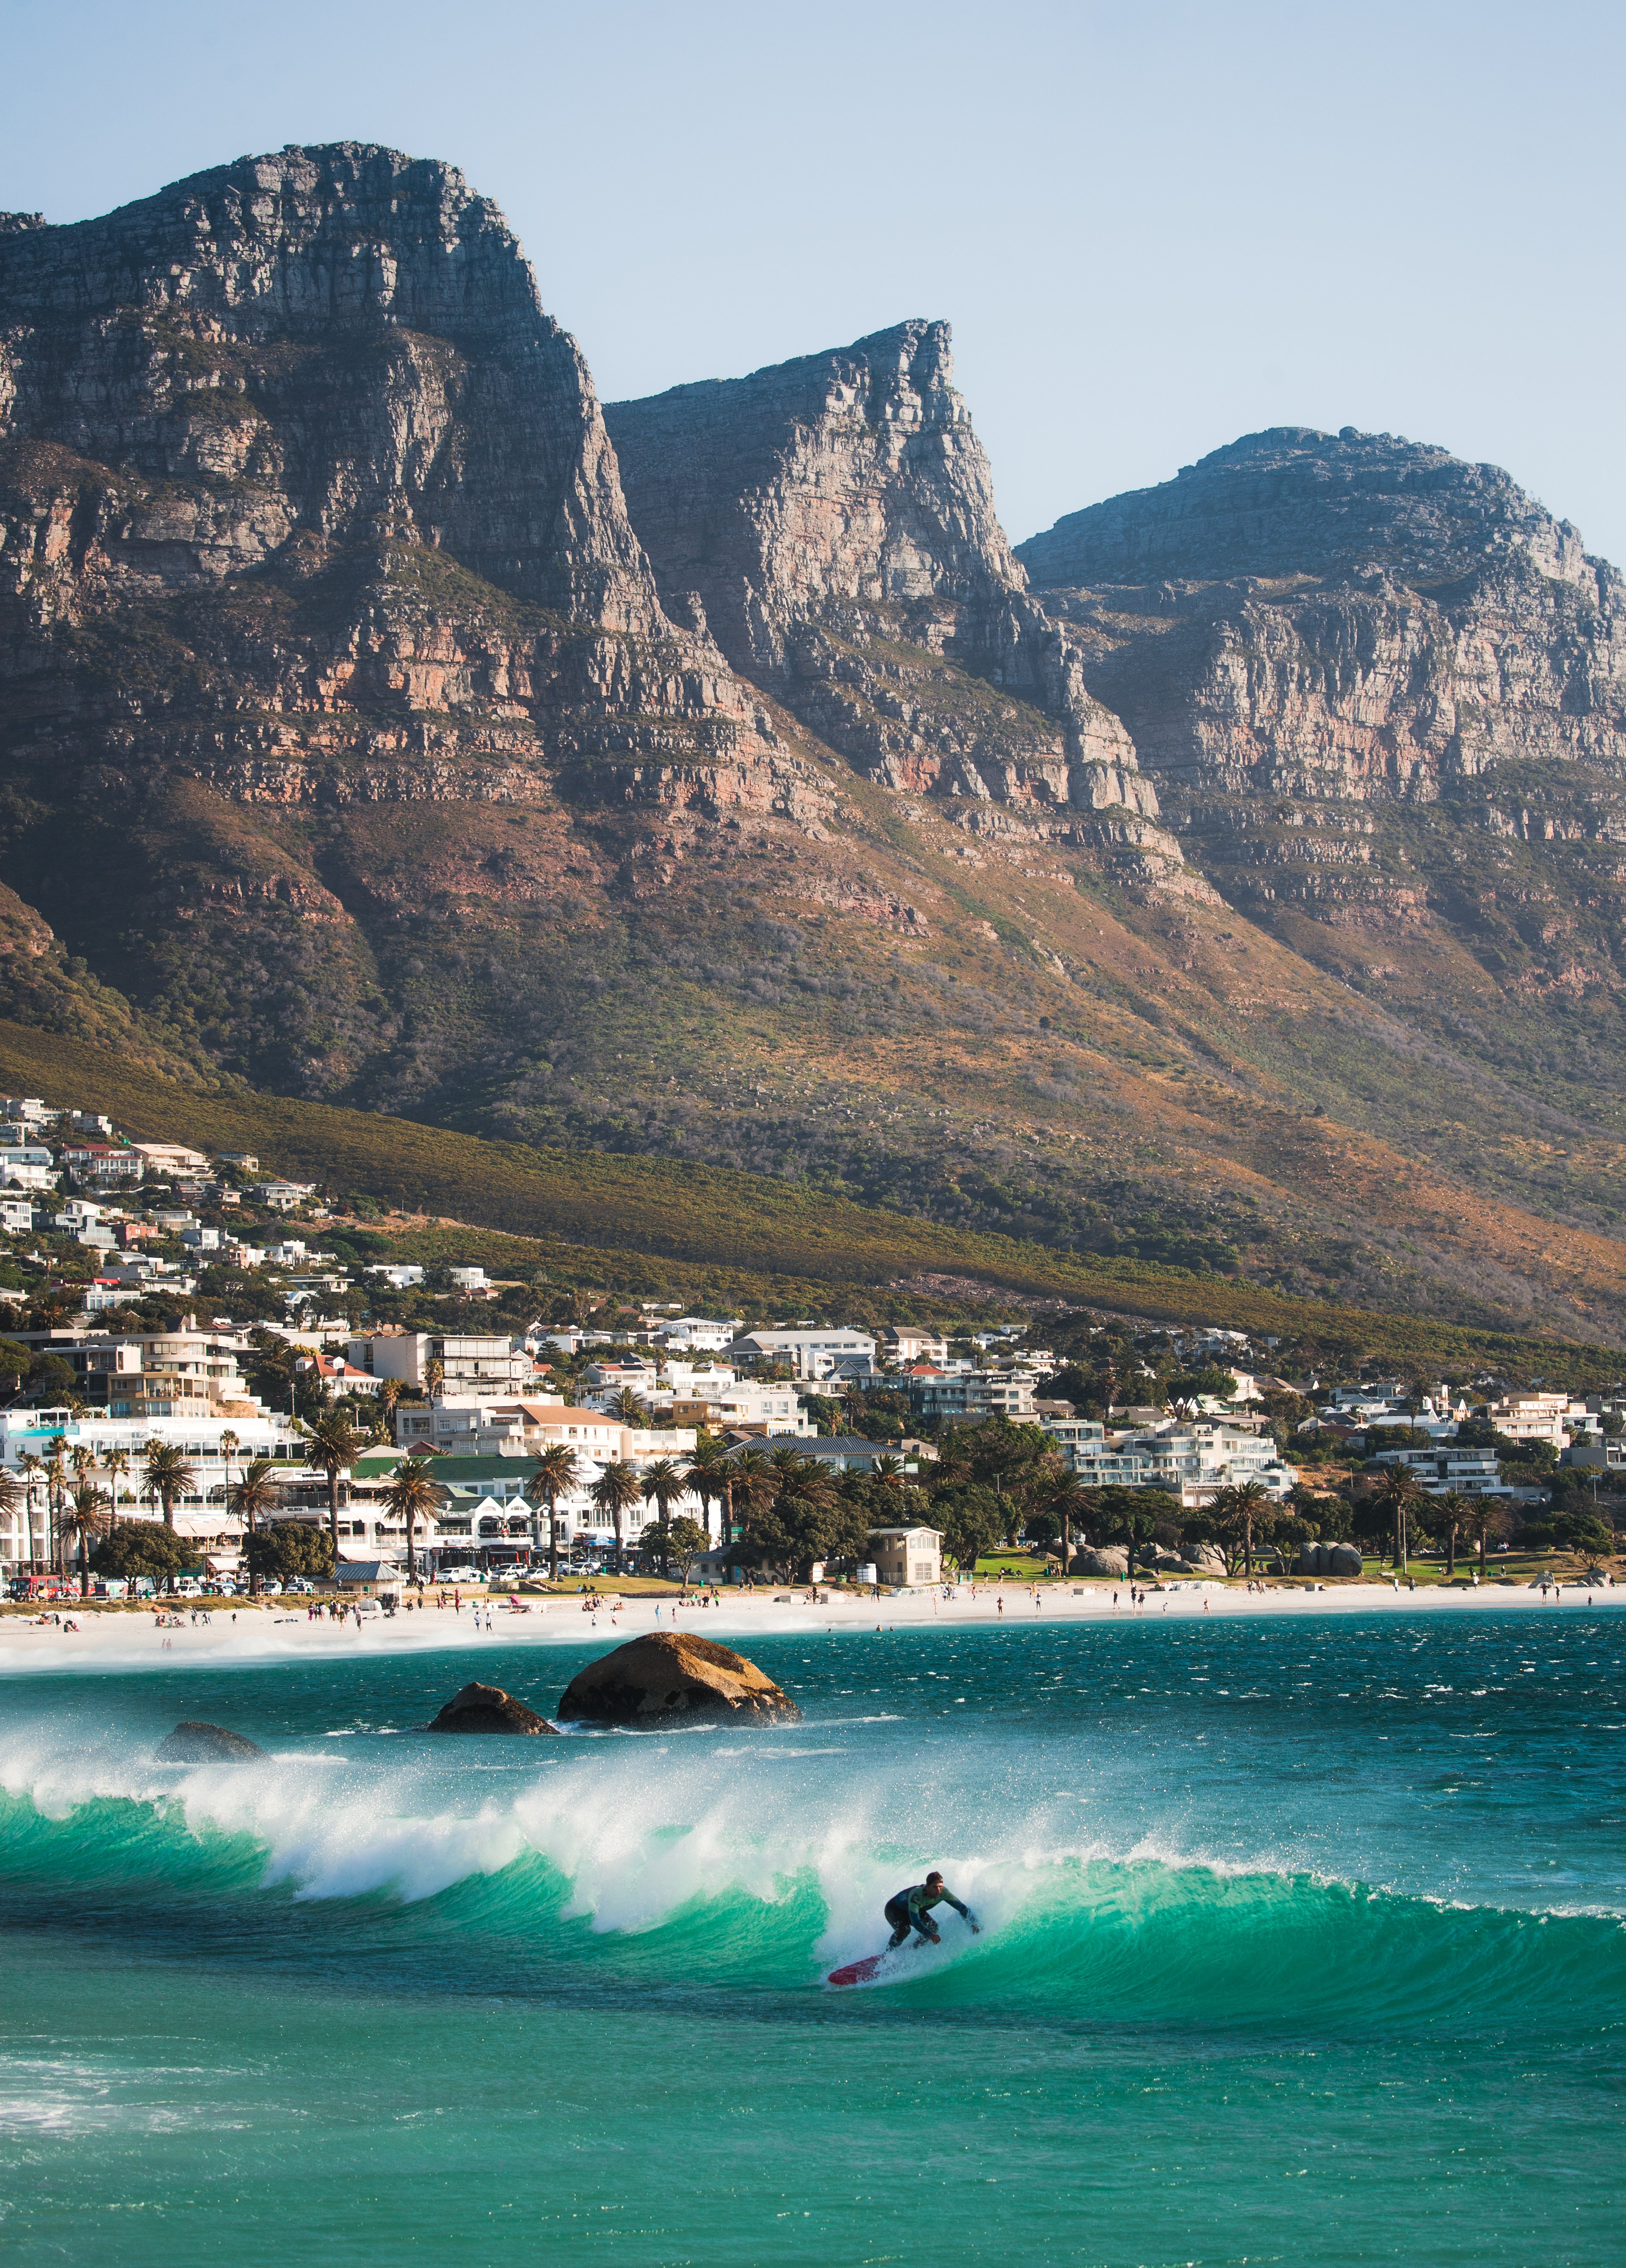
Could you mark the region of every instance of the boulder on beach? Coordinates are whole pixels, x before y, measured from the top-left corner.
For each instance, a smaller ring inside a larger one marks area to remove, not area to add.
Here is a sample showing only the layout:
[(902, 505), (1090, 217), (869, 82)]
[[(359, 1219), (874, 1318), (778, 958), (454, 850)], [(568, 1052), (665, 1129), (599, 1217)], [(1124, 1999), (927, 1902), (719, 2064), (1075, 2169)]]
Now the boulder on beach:
[(183, 1719), (158, 1746), (156, 1756), (165, 1762), (195, 1763), (260, 1756), (267, 1753), (249, 1739), (232, 1731), (205, 1721)]
[(562, 1720), (619, 1725), (681, 1716), (758, 1719), (766, 1722), (799, 1722), (800, 1708), (751, 1661), (725, 1646), (688, 1632), (659, 1631), (628, 1642), (585, 1668), (569, 1685), (557, 1712)]
[(1128, 1551), (1124, 1547), (1110, 1546), (1085, 1550), (1075, 1555), (1071, 1572), (1088, 1576), (1124, 1578), (1128, 1573)]
[(1224, 1555), (1215, 1545), (1194, 1544), (1187, 1547), (1185, 1555), (1188, 1564), (1194, 1572), (1205, 1576), (1223, 1578), (1228, 1573)]
[(1293, 1572), (1299, 1574), (1313, 1576), (1359, 1577), (1363, 1568), (1362, 1556), (1358, 1547), (1348, 1543), (1306, 1543), (1299, 1547)]
[(472, 1681), (447, 1703), (427, 1727), (430, 1732), (460, 1734), (503, 1734), (532, 1736), (558, 1734), (556, 1727), (498, 1687)]

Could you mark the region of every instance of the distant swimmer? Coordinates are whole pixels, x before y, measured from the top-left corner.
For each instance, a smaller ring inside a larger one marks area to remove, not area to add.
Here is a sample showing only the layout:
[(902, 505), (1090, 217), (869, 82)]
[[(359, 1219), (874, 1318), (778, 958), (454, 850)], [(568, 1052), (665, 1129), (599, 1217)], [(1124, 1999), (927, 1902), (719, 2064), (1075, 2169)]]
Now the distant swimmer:
[(913, 1930), (923, 1942), (940, 1943), (940, 1936), (929, 1910), (946, 1902), (967, 1921), (974, 1934), (980, 1933), (980, 1927), (968, 1909), (947, 1889), (941, 1874), (933, 1870), (923, 1883), (903, 1889), (887, 1902), (884, 1911), (893, 1932), (887, 1951), (892, 1951), (901, 1946)]

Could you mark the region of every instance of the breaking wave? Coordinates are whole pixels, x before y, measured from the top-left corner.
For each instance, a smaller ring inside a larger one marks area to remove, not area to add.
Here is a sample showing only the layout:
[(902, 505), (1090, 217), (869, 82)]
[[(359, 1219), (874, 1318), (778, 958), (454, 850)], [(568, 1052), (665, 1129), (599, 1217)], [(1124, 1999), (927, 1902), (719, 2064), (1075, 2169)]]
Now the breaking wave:
[(1613, 1913), (1528, 1910), (1416, 1896), (1256, 1859), (1242, 1864), (1145, 1839), (1120, 1843), (1022, 1786), (908, 1784), (801, 1727), (795, 1736), (750, 1744), (558, 1743), (523, 1767), (460, 1743), (454, 1756), (413, 1741), (316, 1742), (252, 1763), (166, 1769), (129, 1743), (72, 1744), (43, 1732), (13, 1743), (0, 1768), (0, 1839), (13, 1922), (75, 1921), (180, 1950), (219, 1941), (262, 1962), (363, 1963), (370, 1972), (491, 1991), (570, 1994), (820, 1993), (827, 1970), (880, 1947), (885, 1896), (938, 1863), (984, 1926), (975, 1939), (945, 1908), (943, 1946), (900, 1956), (875, 1992), (821, 1996), (821, 2009), (965, 2009), (1090, 2024), (1496, 2025), (1586, 2022), (1626, 1989), (1626, 1931)]

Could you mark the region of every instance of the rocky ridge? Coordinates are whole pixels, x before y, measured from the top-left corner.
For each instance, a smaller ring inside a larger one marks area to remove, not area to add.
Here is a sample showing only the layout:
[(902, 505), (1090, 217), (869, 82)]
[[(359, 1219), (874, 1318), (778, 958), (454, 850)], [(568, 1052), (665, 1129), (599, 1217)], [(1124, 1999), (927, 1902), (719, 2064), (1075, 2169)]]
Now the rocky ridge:
[(646, 400), (610, 403), (606, 412), (632, 521), (651, 561), (667, 611), (712, 630), (738, 672), (769, 690), (854, 767), (889, 788), (946, 801), (968, 829), (1100, 846), (1140, 879), (1166, 882), (1181, 874), (1180, 850), (1157, 821), (1158, 799), (1119, 720), (1090, 695), (1074, 652), (1032, 598), (994, 511), (991, 470), (953, 380), (949, 326), (916, 319), (854, 343), (732, 379), (685, 385)]
[[(1504, 481), (1441, 458), (1346, 507), (1303, 436), (1198, 483), (1265, 485), (1199, 561), (1221, 579), (1056, 583), (1052, 574), (1126, 574), (1123, 534), (1023, 570), (997, 526), (988, 465), (953, 386), (945, 327), (918, 322), (747, 379), (600, 410), (579, 350), (549, 317), (502, 217), (451, 168), (341, 144), (237, 161), (94, 223), (0, 226), (0, 1011), (187, 1070), (535, 1140), (724, 1160), (976, 1226), (1462, 1314), (1590, 1319), (1615, 1301), (1622, 1054), (1596, 1003), (1616, 998), (1617, 896), (1601, 864), (1615, 805), (1603, 717), (1615, 586)], [(1440, 660), (1472, 555), (1486, 680), (1533, 688), (1493, 717), (1484, 766), (1460, 765), (1443, 719), (1460, 664)], [(1362, 583), (1378, 512), (1403, 523), (1379, 591)]]
[(1368, 941), (1389, 939), (1388, 968), (1428, 934), (1534, 996), (1617, 986), (1626, 823), (1626, 584), (1503, 472), (1392, 437), (1287, 427), (1245, 438), (1162, 484), (1070, 515), (1018, 550), (1096, 690), (1122, 716), (1191, 855), (1228, 898), (1342, 967), (1350, 955), (1293, 920)]

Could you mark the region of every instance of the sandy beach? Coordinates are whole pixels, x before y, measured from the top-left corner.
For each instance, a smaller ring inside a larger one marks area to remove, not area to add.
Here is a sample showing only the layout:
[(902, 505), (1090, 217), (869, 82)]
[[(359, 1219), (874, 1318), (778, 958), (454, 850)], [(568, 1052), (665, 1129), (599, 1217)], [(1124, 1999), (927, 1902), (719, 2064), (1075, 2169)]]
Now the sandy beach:
[(1297, 1618), (1401, 1613), (1455, 1617), (1513, 1609), (1551, 1614), (1626, 1603), (1626, 1586), (1588, 1587), (1569, 1580), (1560, 1591), (1491, 1582), (1475, 1587), (1351, 1583), (1313, 1588), (1271, 1585), (1257, 1589), (1216, 1582), (1146, 1593), (1143, 1603), (1131, 1603), (1128, 1585), (961, 1587), (950, 1597), (940, 1591), (865, 1600), (832, 1593), (814, 1604), (800, 1593), (725, 1593), (717, 1606), (682, 1605), (670, 1597), (630, 1596), (614, 1609), (600, 1599), (591, 1613), (576, 1594), (529, 1600), (521, 1611), (495, 1599), (369, 1617), (361, 1623), (311, 1617), (301, 1602), (261, 1609), (178, 1602), (176, 1623), (164, 1626), (148, 1611), (53, 1609), (77, 1629), (10, 1616), (0, 1622), (0, 1675), (77, 1669), (173, 1668), (186, 1661), (340, 1659), (489, 1646), (611, 1644), (658, 1628), (683, 1628), (749, 1652), (752, 1638), (771, 1634), (1112, 1620)]

